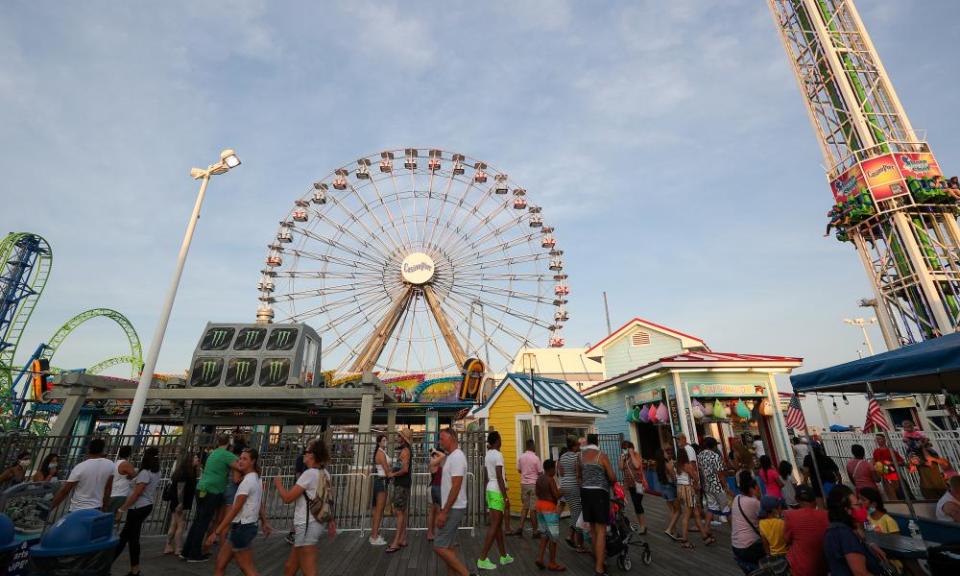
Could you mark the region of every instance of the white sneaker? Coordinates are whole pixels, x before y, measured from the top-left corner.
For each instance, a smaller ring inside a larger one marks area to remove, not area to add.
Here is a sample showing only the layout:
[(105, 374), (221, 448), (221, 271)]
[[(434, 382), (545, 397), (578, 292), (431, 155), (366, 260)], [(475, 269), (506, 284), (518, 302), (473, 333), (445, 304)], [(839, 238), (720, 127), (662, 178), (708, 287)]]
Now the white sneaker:
[(375, 539), (371, 538), (369, 539), (369, 543), (374, 546), (384, 546), (388, 543), (381, 537), (383, 536), (379, 536)]
[(728, 521), (727, 516), (721, 516), (720, 518), (720, 522), (724, 524), (726, 524)]
[(722, 521), (714, 520), (712, 520), (711, 523), (712, 526), (718, 526), (722, 525)]

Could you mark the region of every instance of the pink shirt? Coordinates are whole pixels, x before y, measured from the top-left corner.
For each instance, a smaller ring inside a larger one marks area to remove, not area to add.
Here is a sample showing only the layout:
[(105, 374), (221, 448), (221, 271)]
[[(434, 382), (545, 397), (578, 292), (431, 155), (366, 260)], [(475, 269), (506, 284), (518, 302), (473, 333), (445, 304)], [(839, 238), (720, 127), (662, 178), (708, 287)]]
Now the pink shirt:
[(877, 489), (877, 486), (873, 478), (874, 470), (873, 466), (868, 461), (861, 459), (854, 459), (847, 462), (846, 467), (847, 473), (849, 477), (854, 484), (857, 491), (867, 487)]
[(521, 476), (521, 484), (528, 485), (535, 485), (538, 478), (543, 469), (539, 458), (534, 452), (526, 451), (519, 458), (518, 466)]
[(780, 477), (778, 472), (774, 467), (766, 470), (761, 469), (760, 474), (765, 484), (766, 494), (769, 496), (777, 498), (782, 498), (782, 493), (781, 488), (777, 483), (777, 481)]

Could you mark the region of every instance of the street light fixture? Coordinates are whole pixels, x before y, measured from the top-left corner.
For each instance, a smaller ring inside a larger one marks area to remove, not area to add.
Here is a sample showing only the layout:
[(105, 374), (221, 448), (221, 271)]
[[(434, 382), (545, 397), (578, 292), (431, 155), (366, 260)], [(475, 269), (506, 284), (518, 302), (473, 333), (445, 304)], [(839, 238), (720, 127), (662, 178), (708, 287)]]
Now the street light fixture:
[(192, 168), (189, 174), (192, 178), (201, 182), (194, 208), (185, 232), (171, 284), (170, 284), (140, 377), (133, 401), (123, 431), (123, 435), (137, 435), (149, 388), (152, 382), (160, 350), (174, 302), (194, 231), (198, 220), (208, 184), (211, 176), (223, 174), (242, 163), (233, 149), (226, 149), (221, 152), (219, 161), (210, 165), (205, 169)]
[(842, 321), (849, 325), (860, 327), (863, 333), (864, 341), (870, 355), (874, 355), (874, 350), (867, 331), (866, 326), (878, 323), (876, 316), (866, 320), (863, 318), (856, 318), (852, 319), (846, 318)]

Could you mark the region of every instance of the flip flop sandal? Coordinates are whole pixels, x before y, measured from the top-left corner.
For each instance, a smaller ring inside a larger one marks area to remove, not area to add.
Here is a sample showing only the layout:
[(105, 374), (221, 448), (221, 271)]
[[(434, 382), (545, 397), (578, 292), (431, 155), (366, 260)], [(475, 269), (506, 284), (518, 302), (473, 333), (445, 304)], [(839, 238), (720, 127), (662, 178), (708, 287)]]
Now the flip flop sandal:
[(706, 546), (710, 546), (716, 543), (717, 542), (716, 538), (715, 538), (711, 536), (703, 539), (705, 547)]
[(695, 548), (693, 544), (686, 540), (680, 540), (681, 546), (681, 548), (691, 550)]
[(547, 569), (552, 572), (562, 572), (566, 571), (566, 567), (562, 565), (558, 564), (551, 564), (547, 566)]
[(681, 542), (680, 538), (671, 532), (664, 530), (664, 534), (666, 535), (674, 541), (677, 542)]
[(397, 552), (402, 548), (398, 547), (392, 547), (392, 546), (385, 549), (385, 553), (388, 554), (392, 554)]

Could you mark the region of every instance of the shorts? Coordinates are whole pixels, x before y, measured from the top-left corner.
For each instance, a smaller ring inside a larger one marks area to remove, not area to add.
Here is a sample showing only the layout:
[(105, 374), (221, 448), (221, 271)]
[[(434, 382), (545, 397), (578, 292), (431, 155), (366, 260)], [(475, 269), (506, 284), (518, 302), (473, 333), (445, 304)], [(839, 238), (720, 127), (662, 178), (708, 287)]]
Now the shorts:
[(466, 508), (455, 508), (450, 510), (447, 515), (446, 522), (443, 527), (434, 529), (434, 540), (433, 544), (435, 548), (452, 548), (455, 542), (459, 527), (466, 514)]
[(603, 489), (596, 489), (586, 488), (581, 490), (581, 511), (584, 522), (595, 524), (602, 524), (606, 525), (609, 521), (610, 513), (610, 495), (608, 491)]
[(521, 506), (532, 510), (535, 509), (537, 500), (535, 494), (535, 485), (521, 484)]
[(558, 542), (560, 537), (559, 524), (559, 514), (557, 505), (552, 502), (543, 500), (537, 500), (536, 505), (538, 524), (541, 531), (549, 541)]
[(294, 547), (314, 546), (318, 544), (322, 536), (323, 530), (323, 526), (318, 522), (308, 520), (308, 524), (299, 524), (294, 526)]
[(125, 502), (128, 496), (112, 496), (108, 503), (108, 512), (113, 513), (117, 512), (120, 508)]
[(715, 493), (711, 492), (705, 492), (706, 506), (707, 510), (715, 514), (723, 514), (725, 510), (727, 510), (729, 506), (729, 500), (725, 491)]
[(375, 506), (377, 502), (378, 495), (387, 492), (387, 478), (380, 476), (373, 476), (373, 481), (371, 497), (371, 505)]
[(505, 510), (505, 500), (503, 494), (498, 491), (486, 490), (486, 502), (488, 510), (502, 512)]
[(692, 508), (697, 507), (698, 495), (692, 485), (677, 485), (677, 491), (678, 499), (682, 505)]
[(431, 486), (430, 492), (432, 504), (438, 506), (442, 506), (441, 495), (441, 486)]
[(661, 487), (661, 493), (666, 502), (671, 502), (677, 500), (677, 486), (674, 484), (662, 484)]
[(394, 490), (392, 503), (394, 509), (403, 512), (407, 511), (410, 493), (410, 487), (404, 486), (394, 486)]
[(223, 495), (223, 505), (228, 506), (228, 507), (233, 505), (235, 497), (239, 487), (239, 484), (228, 480)]
[(253, 540), (255, 539), (258, 531), (258, 522), (248, 524), (232, 523), (228, 538), (231, 545), (234, 551), (243, 551), (251, 548)]

